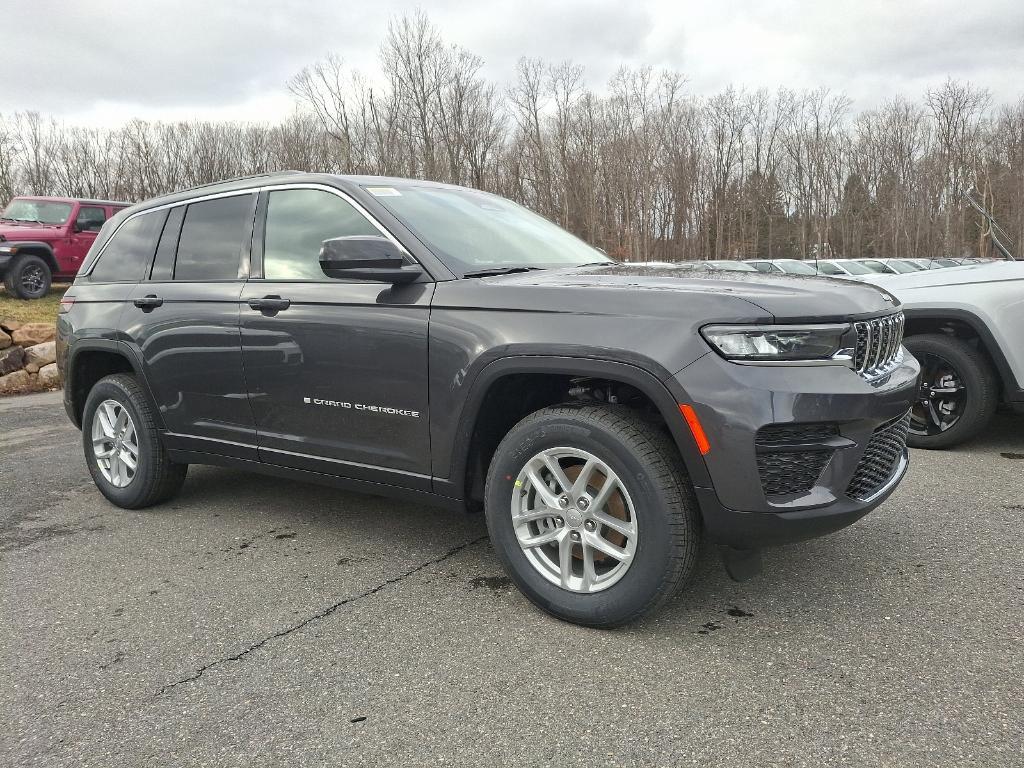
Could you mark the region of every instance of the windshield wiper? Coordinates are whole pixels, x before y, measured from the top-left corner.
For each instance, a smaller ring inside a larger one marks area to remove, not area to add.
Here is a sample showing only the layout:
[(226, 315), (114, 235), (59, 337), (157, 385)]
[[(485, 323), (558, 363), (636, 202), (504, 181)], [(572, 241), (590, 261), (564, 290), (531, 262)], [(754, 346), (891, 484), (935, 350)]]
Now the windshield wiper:
[(541, 267), (531, 266), (508, 266), (506, 267), (496, 267), (470, 271), (462, 273), (464, 278), (481, 277), (485, 277), (525, 272), (545, 269)]

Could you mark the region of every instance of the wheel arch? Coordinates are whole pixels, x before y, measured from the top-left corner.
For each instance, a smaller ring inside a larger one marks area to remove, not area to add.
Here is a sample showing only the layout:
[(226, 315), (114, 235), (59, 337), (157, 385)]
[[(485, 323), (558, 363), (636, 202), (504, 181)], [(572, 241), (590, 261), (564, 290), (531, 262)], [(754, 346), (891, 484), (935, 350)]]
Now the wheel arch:
[(153, 398), (140, 361), (132, 349), (126, 344), (110, 339), (81, 339), (70, 345), (64, 375), (70, 414), (74, 423), (81, 428), (85, 402), (93, 386), (103, 377), (116, 373), (129, 373), (135, 376), (149, 401), (158, 420), (158, 426), (162, 429), (162, 418)]
[(904, 338), (931, 333), (947, 333), (966, 340), (976, 339), (979, 349), (986, 357), (996, 372), (1000, 392), (1005, 398), (1021, 390), (1021, 383), (1017, 381), (1005, 355), (985, 322), (975, 314), (967, 310), (955, 309), (904, 309), (906, 323)]
[[(541, 408), (568, 400), (565, 383), (574, 379), (594, 379), (634, 388), (653, 406), (679, 450), (694, 485), (709, 485), (710, 481), (705, 464), (679, 411), (679, 404), (666, 386), (653, 374), (633, 364), (585, 358), (532, 356), (503, 358), (493, 361), (481, 370), (472, 384), (460, 416), (447, 480), (435, 480), (443, 494), (465, 499), (469, 505), (476, 495), (498, 442), (524, 416)], [(500, 400), (505, 387), (516, 381), (526, 382), (538, 395), (535, 401), (515, 407)], [(488, 419), (495, 403), (504, 406), (498, 419)]]
[(60, 270), (53, 252), (52, 246), (48, 243), (41, 241), (8, 241), (4, 244), (17, 248), (14, 254), (15, 259), (23, 255), (33, 255), (38, 256), (44, 260), (50, 269), (52, 274), (57, 274)]

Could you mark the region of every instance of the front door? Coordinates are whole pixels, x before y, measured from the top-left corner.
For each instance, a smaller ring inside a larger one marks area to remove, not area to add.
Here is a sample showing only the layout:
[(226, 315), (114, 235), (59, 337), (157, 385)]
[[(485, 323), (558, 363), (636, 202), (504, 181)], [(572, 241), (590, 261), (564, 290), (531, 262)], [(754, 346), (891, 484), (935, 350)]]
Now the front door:
[(62, 272), (68, 274), (76, 274), (106, 219), (106, 211), (102, 206), (81, 205), (68, 232), (67, 241), (62, 253), (56, 254)]
[(260, 457), (265, 462), (379, 482), (388, 482), (429, 490), (429, 443), (427, 363), (427, 331), (433, 282), (400, 285), (329, 279), (318, 265), (322, 240), (348, 235), (381, 234), (382, 230), (340, 193), (318, 188), (292, 188), (262, 192), (253, 247), (253, 274), (242, 289), (240, 318), (245, 375), (256, 425)]

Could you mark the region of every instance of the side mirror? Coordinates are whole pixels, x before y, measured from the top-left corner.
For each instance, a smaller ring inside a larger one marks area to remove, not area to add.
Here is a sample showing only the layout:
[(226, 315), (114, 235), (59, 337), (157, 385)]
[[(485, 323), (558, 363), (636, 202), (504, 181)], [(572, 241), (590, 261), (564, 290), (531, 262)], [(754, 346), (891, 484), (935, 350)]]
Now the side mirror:
[(422, 273), (421, 267), (413, 265), (404, 265), (404, 256), (401, 250), (390, 240), (382, 236), (362, 235), (335, 238), (323, 241), (320, 255), (320, 265), (327, 277), (356, 279), (390, 283), (407, 283), (415, 281)]

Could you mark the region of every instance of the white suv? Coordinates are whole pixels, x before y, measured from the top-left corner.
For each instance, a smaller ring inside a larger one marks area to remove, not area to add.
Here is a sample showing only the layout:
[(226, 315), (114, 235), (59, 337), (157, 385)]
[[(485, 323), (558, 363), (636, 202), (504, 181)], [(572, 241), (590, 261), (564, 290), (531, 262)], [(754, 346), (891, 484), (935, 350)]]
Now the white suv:
[(999, 403), (1024, 411), (1024, 261), (999, 261), (903, 274), (876, 274), (866, 279), (900, 298), (906, 318), (904, 344), (922, 364), (921, 393), (912, 413), (910, 445), (925, 448), (945, 448), (964, 442), (986, 427)]

